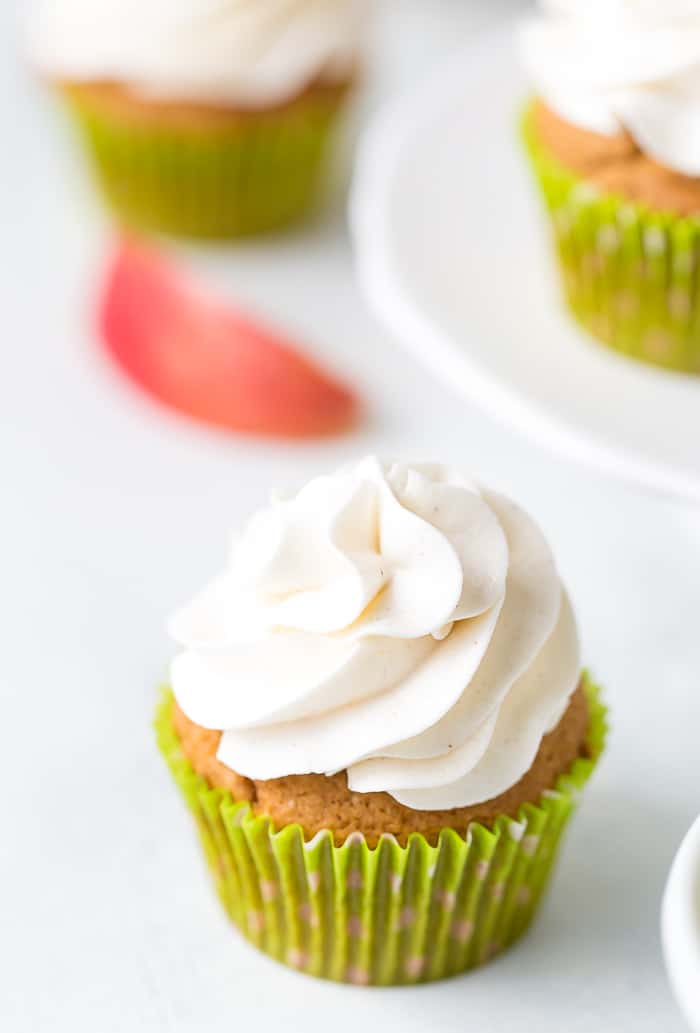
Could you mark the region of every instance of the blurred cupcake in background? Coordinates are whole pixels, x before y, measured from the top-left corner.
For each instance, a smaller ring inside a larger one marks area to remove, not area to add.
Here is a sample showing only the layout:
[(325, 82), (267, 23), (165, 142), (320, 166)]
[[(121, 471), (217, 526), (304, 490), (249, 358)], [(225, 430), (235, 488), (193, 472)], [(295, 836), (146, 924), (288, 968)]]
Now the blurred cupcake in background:
[(674, 369), (700, 373), (700, 26), (700, 4), (695, 0), (556, 0), (540, 0), (540, 12), (529, 19), (521, 34), (522, 53), (537, 94), (525, 114), (524, 133), (529, 155), (551, 219), (568, 306), (581, 325), (606, 344), (637, 359)]
[(30, 27), (30, 52), (35, 66), (59, 91), (70, 108), (95, 167), (103, 192), (118, 218), (127, 225), (179, 235), (208, 238), (230, 238), (272, 230), (299, 218), (313, 202), (333, 126), (359, 72), (364, 0), (42, 0)]

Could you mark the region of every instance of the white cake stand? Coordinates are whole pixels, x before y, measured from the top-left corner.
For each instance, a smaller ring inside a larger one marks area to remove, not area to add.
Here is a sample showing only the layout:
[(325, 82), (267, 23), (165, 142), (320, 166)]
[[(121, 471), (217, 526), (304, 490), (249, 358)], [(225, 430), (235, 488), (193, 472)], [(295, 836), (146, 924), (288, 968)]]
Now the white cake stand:
[(527, 93), (510, 31), (502, 29), (486, 35), (443, 68), (438, 75), (380, 113), (365, 140), (358, 163), (351, 212), (360, 279), (377, 314), (402, 342), (414, 350), (432, 371), (498, 420), (571, 457), (641, 487), (700, 502), (700, 378), (659, 371), (611, 353), (577, 329), (561, 308), (543, 219), (518, 141), (517, 117)]

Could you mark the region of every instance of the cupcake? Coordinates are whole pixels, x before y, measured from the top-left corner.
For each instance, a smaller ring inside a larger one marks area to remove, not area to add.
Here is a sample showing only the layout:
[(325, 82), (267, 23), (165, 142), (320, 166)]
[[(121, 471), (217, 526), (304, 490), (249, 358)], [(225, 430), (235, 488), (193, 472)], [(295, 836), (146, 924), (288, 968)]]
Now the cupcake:
[(104, 194), (119, 219), (133, 227), (192, 237), (229, 238), (272, 230), (302, 216), (314, 199), (331, 131), (358, 72), (363, 0), (82, 0), (43, 0), (31, 27), (30, 46), (34, 64), (66, 100), (91, 158)]
[(222, 902), (243, 934), (263, 951), (305, 973), (357, 984), (410, 984), (449, 976), (483, 963), (510, 945), (529, 925), (544, 889), (567, 820), (604, 744), (604, 716), (596, 687), (581, 669), (576, 625), (549, 548), (534, 522), (512, 502), (444, 466), (388, 464), (371, 457), (311, 482), (294, 497), (259, 511), (234, 541), (227, 569), (170, 620), (170, 632), (180, 646), (156, 720), (159, 745), (197, 824)]
[(683, 0), (654, 4), (644, 0), (541, 0), (541, 10), (524, 25), (521, 41), (524, 59), (536, 93), (524, 116), (524, 133), (529, 156), (551, 220), (566, 301), (575, 319), (600, 341), (636, 359), (677, 370), (700, 373), (700, 32), (700, 5)]

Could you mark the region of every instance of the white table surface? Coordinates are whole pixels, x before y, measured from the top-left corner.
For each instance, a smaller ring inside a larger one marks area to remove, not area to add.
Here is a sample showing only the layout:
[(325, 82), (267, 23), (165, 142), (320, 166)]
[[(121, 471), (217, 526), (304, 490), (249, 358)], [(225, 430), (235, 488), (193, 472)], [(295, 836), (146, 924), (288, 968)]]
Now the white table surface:
[[(680, 1033), (683, 1027), (663, 973), (658, 932), (659, 897), (675, 847), (699, 808), (700, 513), (634, 494), (537, 451), (443, 390), (376, 326), (357, 291), (341, 206), (304, 233), (195, 260), (223, 288), (306, 337), (335, 368), (357, 383), (371, 410), (363, 430), (340, 441), (283, 446), (217, 435), (180, 421), (144, 401), (120, 381), (93, 346), (89, 330), (89, 285), (104, 230), (96, 209), (86, 205), (78, 165), (51, 107), (19, 67), (11, 23), (18, 3), (0, 7), (0, 38), (13, 52), (0, 61), (3, 189), (0, 193), (4, 372), (0, 382), (1, 629), (0, 1029), (13, 1033), (54, 1030), (78, 1033), (198, 1033), (206, 1029), (402, 1030), (562, 1033)], [(608, 751), (575, 822), (543, 913), (526, 940), (490, 967), (452, 982), (414, 989), (371, 991), (323, 984), (287, 971), (254, 952), (230, 928), (209, 885), (190, 824), (154, 746), (150, 728), (155, 692), (171, 651), (164, 633), (165, 615), (221, 564), (229, 530), (275, 486), (293, 485), (320, 469), (369, 450), (455, 461), (518, 498), (538, 517), (552, 541), (579, 615), (587, 662), (607, 687), (615, 725)], [(374, 79), (367, 108), (464, 43), (465, 33), (519, 5), (489, 0), (376, 0), (382, 70)]]

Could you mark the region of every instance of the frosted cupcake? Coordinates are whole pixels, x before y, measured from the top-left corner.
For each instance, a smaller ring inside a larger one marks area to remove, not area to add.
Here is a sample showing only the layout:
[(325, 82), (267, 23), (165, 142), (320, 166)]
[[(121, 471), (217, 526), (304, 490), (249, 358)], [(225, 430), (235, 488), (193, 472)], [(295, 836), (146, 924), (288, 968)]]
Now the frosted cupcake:
[(401, 984), (441, 978), (481, 964), (511, 944), (528, 926), (539, 901), (568, 818), (602, 748), (605, 722), (597, 691), (581, 670), (576, 624), (549, 548), (533, 521), (509, 500), (442, 466), (389, 464), (369, 458), (309, 483), (297, 496), (260, 511), (234, 541), (227, 570), (171, 620), (170, 631), (182, 648), (171, 666), (171, 685), (156, 718), (160, 746), (197, 822), (222, 900), (246, 938), (279, 960), (317, 976), (363, 984)]
[(541, 0), (541, 12), (529, 20), (522, 33), (522, 51), (537, 97), (526, 113), (525, 134), (529, 152), (551, 218), (566, 299), (575, 318), (601, 341), (631, 356), (666, 367), (691, 372), (700, 372), (700, 91), (700, 5), (689, 0), (669, 0), (663, 4), (637, 0)]
[(129, 225), (189, 236), (226, 238), (272, 230), (302, 216), (314, 198), (332, 127), (358, 73), (364, 0), (43, 0), (31, 25), (30, 47), (35, 66), (60, 90), (75, 118), (104, 192), (117, 216)]

